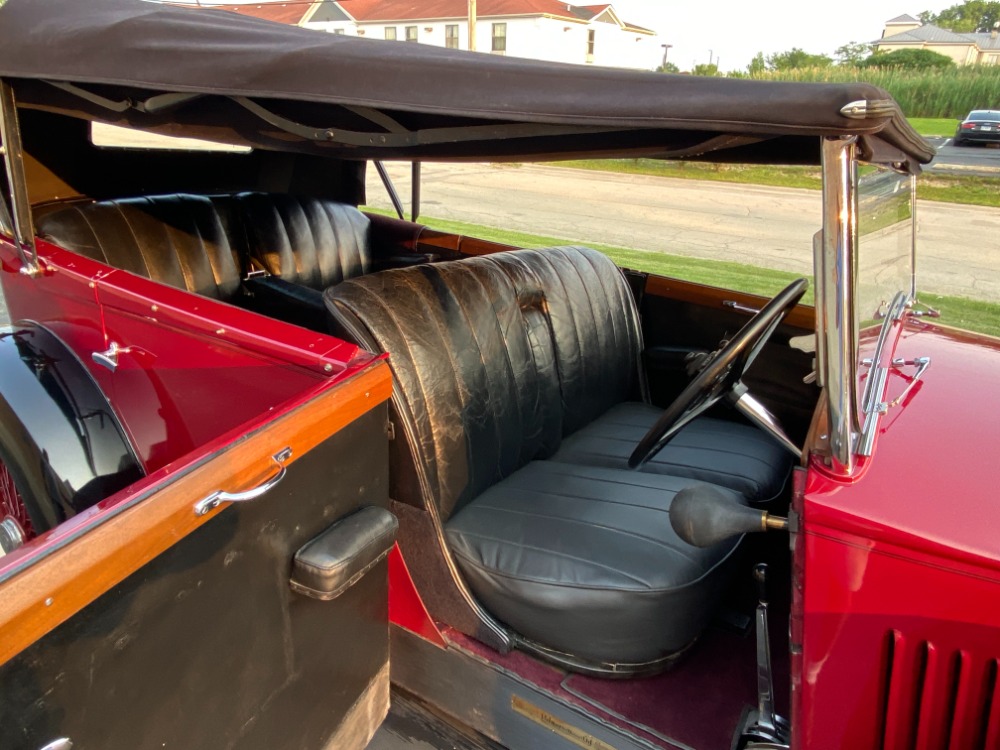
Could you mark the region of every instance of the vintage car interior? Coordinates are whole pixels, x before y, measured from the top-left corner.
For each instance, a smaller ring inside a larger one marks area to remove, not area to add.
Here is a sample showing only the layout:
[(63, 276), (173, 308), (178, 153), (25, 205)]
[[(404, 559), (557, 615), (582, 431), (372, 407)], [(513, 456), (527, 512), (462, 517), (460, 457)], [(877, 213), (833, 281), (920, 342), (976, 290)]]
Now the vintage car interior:
[[(769, 299), (622, 268), (584, 244), (525, 250), (435, 230), (405, 216), (381, 159), (424, 160), (524, 160), (621, 155), (835, 165), (823, 138), (847, 132), (857, 155), (907, 173), (931, 157), (882, 93), (870, 87), (823, 87), (805, 94), (838, 103), (825, 123), (791, 107), (798, 89), (775, 86), (773, 97), (789, 99), (788, 122), (763, 123), (774, 108), (752, 88), (718, 83), (744, 120), (713, 113), (712, 94), (681, 96), (674, 113), (637, 95), (660, 78), (596, 71), (588, 83), (557, 67), (546, 86), (604, 87), (604, 113), (565, 111), (519, 116), (493, 110), (463, 89), (448, 103), (404, 77), (377, 97), (367, 90), (382, 65), (433, 64), (439, 53), (360, 45), (360, 57), (302, 47), (301, 29), (125, 0), (103, 0), (75, 19), (111, 48), (122, 42), (110, 21), (122, 17), (144, 29), (128, 43), (150, 51), (160, 42), (247, 35), (208, 82), (184, 57), (171, 83), (133, 51), (79, 77), (59, 55), (43, 63), (27, 35), (0, 64), (5, 170), (0, 178), (3, 285), (12, 320), (0, 347), (0, 464), (6, 485), (0, 581), (17, 605), (0, 625), (16, 635), (0, 659), (3, 683), (17, 686), (0, 708), (0, 745), (26, 749), (78, 735), (81, 747), (120, 747), (126, 736), (142, 736), (139, 747), (365, 747), (388, 710), (390, 676), (397, 700), (508, 747), (695, 747), (789, 747), (795, 642), (789, 631), (795, 593), (789, 542), (810, 456), (841, 457), (824, 383), (833, 353), (817, 342), (817, 311), (800, 303), (811, 282), (798, 278)], [(225, 83), (267, 46), (346, 65), (330, 74), (341, 88), (312, 92), (291, 67), (256, 68), (258, 92)], [(542, 113), (551, 97), (523, 84), (534, 68), (517, 60), (473, 61), (496, 74), (496, 87)], [(368, 170), (377, 170), (398, 209), (395, 218), (365, 208)], [(161, 137), (160, 143), (94, 144), (94, 122)], [(58, 405), (38, 426), (16, 405), (28, 398)], [(170, 146), (173, 135), (242, 147), (236, 152)], [(166, 701), (144, 679), (153, 669), (178, 696)], [(11, 0), (6, 17), (24, 21), (41, 11)], [(867, 119), (840, 110), (867, 99), (875, 103)], [(126, 81), (114, 77), (124, 58), (140, 68)], [(73, 468), (57, 457), (80, 444)]]

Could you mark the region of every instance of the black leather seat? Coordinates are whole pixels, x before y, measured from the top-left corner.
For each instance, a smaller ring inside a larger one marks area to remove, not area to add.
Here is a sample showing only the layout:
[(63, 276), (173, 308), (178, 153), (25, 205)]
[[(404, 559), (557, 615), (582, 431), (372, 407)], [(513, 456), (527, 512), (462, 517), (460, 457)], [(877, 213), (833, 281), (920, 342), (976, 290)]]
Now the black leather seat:
[[(791, 455), (771, 438), (752, 426), (727, 420), (703, 417), (691, 423), (644, 466), (641, 471), (685, 477), (708, 482), (737, 491), (752, 503), (768, 503), (782, 492), (791, 467)], [(627, 402), (613, 407), (592, 422), (566, 438), (552, 460), (587, 465), (626, 469), (629, 455), (663, 411), (647, 403)]]
[[(242, 193), (234, 196), (164, 195), (49, 206), (35, 212), (36, 227), (41, 237), (65, 248), (120, 269), (204, 296), (241, 304), (266, 315), (324, 332), (328, 323), (321, 290), (344, 279), (370, 272), (372, 265), (369, 219), (355, 207), (321, 198), (261, 193)], [(248, 270), (261, 270), (269, 275), (244, 280)]]
[(590, 662), (613, 663), (627, 671), (627, 665), (646, 665), (685, 649), (707, 625), (727, 581), (726, 563), (737, 547), (737, 538), (706, 549), (692, 547), (675, 536), (669, 520), (669, 508), (676, 493), (697, 483), (684, 478), (546, 461), (533, 461), (484, 492), (449, 519), (444, 531), (457, 562), (473, 591), (489, 611), (520, 634), (536, 642)]
[(183, 194), (57, 205), (37, 210), (34, 218), (38, 234), (50, 242), (116, 268), (198, 294), (230, 302), (240, 291), (241, 274), (238, 259), (241, 237), (233, 228), (230, 212), (217, 198)]
[(234, 204), (247, 235), (247, 250), (251, 259), (272, 276), (279, 277), (289, 283), (321, 292), (340, 281), (369, 273), (373, 263), (369, 237), (370, 220), (354, 206), (313, 197), (262, 193), (242, 193), (234, 197)]
[[(324, 293), (336, 330), (375, 351), (388, 351), (394, 376), (393, 408), (397, 439), (406, 443), (391, 465), (394, 498), (424, 506), (442, 529), (455, 562), (476, 598), (533, 649), (612, 669), (662, 664), (696, 638), (714, 611), (736, 540), (705, 549), (692, 548), (676, 538), (669, 524), (669, 506), (676, 491), (702, 480), (734, 484), (758, 500), (782, 485), (790, 464), (778, 446), (764, 450), (755, 430), (707, 427), (727, 439), (726, 453), (700, 441), (703, 421), (698, 419), (677, 436), (696, 468), (661, 462), (648, 472), (627, 471), (618, 464), (623, 449), (604, 445), (623, 426), (627, 432), (659, 414), (642, 402), (641, 336), (635, 304), (620, 272), (605, 256), (587, 248), (554, 248), (541, 251), (521, 251), (371, 274), (343, 282)], [(734, 483), (734, 475), (752, 464), (751, 479)]]
[(252, 297), (252, 308), (258, 312), (318, 331), (326, 332), (327, 318), (321, 291), (343, 280), (367, 273), (372, 269), (372, 258), (369, 219), (354, 206), (315, 197), (259, 193), (242, 193), (233, 198), (234, 212), (244, 232), (249, 265), (267, 274), (250, 278), (244, 286)]

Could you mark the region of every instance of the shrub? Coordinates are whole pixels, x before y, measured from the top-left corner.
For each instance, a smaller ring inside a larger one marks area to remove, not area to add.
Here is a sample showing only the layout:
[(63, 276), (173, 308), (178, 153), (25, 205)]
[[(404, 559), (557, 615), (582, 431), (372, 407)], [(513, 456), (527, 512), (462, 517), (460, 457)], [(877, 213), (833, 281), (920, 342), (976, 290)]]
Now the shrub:
[(907, 70), (899, 68), (862, 68), (843, 66), (820, 67), (779, 72), (764, 72), (751, 76), (757, 79), (812, 82), (866, 82), (887, 90), (909, 117), (946, 118), (962, 119), (971, 109), (995, 107), (1000, 100), (1000, 66), (968, 66), (922, 70)]
[(882, 52), (873, 54), (859, 64), (860, 68), (900, 68), (914, 70), (949, 68), (955, 67), (955, 62), (949, 57), (927, 49), (901, 49), (886, 53)]

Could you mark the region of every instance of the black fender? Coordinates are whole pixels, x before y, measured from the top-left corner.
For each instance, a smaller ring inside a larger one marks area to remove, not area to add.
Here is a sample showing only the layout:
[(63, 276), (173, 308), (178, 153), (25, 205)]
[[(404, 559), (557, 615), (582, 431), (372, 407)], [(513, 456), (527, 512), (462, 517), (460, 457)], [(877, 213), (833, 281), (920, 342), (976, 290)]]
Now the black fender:
[(146, 474), (113, 408), (86, 367), (56, 335), (40, 325), (27, 323), (0, 334), (0, 517), (14, 517), (28, 538), (47, 530), (141, 478)]

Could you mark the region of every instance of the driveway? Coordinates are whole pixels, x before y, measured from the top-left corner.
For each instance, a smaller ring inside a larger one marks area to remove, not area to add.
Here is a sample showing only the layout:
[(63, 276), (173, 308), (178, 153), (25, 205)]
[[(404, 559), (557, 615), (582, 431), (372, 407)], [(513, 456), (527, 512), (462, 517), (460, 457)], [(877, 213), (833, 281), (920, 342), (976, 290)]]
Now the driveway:
[[(552, 166), (435, 164), (423, 166), (422, 215), (457, 220), (577, 241), (703, 258), (726, 260), (807, 274), (812, 272), (812, 237), (821, 226), (820, 193), (816, 191), (617, 174)], [(918, 287), (928, 292), (1000, 301), (1000, 209), (921, 201), (918, 205)], [(385, 191), (372, 169), (368, 185), (369, 205), (390, 208)], [(391, 175), (402, 198), (409, 195), (409, 167), (389, 164)]]

